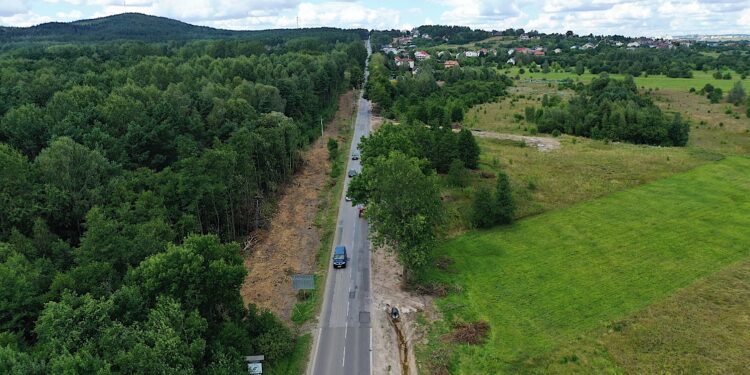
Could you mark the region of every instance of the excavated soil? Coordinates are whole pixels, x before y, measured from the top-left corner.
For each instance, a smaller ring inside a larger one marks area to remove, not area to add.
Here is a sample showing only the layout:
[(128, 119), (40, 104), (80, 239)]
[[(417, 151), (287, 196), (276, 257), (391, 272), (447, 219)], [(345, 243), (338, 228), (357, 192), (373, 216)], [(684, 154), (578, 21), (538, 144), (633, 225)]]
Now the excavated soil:
[[(434, 312), (423, 310), (432, 306), (430, 297), (413, 294), (402, 289), (403, 280), (402, 267), (398, 264), (394, 253), (381, 248), (373, 249), (371, 258), (373, 305), (372, 330), (373, 340), (373, 362), (372, 371), (374, 375), (386, 375), (400, 374), (404, 375), (417, 374), (416, 358), (414, 354), (414, 344), (422, 340), (422, 333), (415, 321), (417, 312), (424, 312), (428, 320), (432, 320)], [(400, 318), (398, 322), (391, 321), (387, 306), (397, 306), (400, 312)]]
[(287, 323), (291, 325), (291, 313), (296, 301), (296, 295), (292, 287), (290, 275), (300, 273), (314, 273), (316, 267), (315, 260), (316, 252), (320, 245), (320, 235), (318, 230), (313, 224), (320, 201), (320, 194), (325, 184), (329, 179), (328, 174), (331, 168), (326, 145), (328, 138), (338, 137), (341, 124), (349, 124), (355, 113), (356, 99), (353, 90), (339, 97), (339, 109), (334, 118), (324, 131), (324, 136), (320, 138), (302, 155), (303, 165), (279, 198), (277, 209), (268, 228), (260, 230), (249, 237), (253, 239), (245, 244), (252, 248), (246, 253), (244, 264), (249, 273), (240, 289), (244, 303), (252, 303), (262, 308), (270, 310)]

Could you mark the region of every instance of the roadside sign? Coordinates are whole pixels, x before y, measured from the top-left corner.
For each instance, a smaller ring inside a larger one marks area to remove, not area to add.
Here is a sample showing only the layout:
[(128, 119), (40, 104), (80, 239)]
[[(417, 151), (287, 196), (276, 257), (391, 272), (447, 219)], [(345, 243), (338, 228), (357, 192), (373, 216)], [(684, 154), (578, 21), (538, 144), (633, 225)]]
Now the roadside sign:
[(264, 359), (264, 355), (254, 355), (252, 356), (246, 356), (245, 359), (248, 363), (248, 373), (252, 375), (262, 375), (262, 363), (261, 363)]
[(291, 277), (292, 279), (293, 289), (298, 290), (310, 290), (315, 289), (314, 275), (298, 274), (300, 275), (292, 275)]
[(249, 374), (254, 375), (258, 375), (262, 374), (262, 363), (248, 363), (248, 370)]

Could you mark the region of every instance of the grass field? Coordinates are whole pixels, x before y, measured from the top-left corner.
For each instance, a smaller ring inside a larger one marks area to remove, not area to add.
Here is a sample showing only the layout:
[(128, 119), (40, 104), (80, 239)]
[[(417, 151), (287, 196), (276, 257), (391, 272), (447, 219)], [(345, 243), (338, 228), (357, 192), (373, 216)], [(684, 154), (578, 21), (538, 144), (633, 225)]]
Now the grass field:
[(732, 157), (678, 175), (577, 205), (520, 221), (511, 226), (485, 231), (474, 231), (450, 240), (438, 249), (438, 254), (455, 260), (449, 271), (435, 271), (424, 278), (460, 285), (463, 292), (440, 299), (437, 303), (446, 319), (433, 325), (432, 342), (436, 343), (452, 321), (487, 320), (491, 327), (489, 341), (483, 346), (461, 346), (456, 348), (455, 373), (463, 374), (524, 372), (533, 369), (533, 360), (637, 312), (712, 273), (750, 255), (750, 214), (750, 159)]
[[(516, 142), (490, 139), (478, 139), (482, 152), (480, 159), (480, 169), (495, 173), (503, 170), (510, 176), (513, 185), (518, 217), (524, 217), (564, 207), (673, 175), (719, 159), (720, 155), (687, 148), (667, 148), (611, 143), (567, 136), (561, 136), (561, 149), (543, 152)], [(493, 179), (482, 179), (475, 175), (471, 187), (447, 189), (445, 193), (449, 195), (445, 205), (449, 216), (449, 231), (451, 235), (462, 232), (468, 227), (472, 195), (476, 186), (483, 183), (492, 188)]]
[(532, 372), (543, 373), (570, 373), (587, 374), (604, 373), (611, 369), (617, 369), (624, 373), (639, 374), (742, 374), (750, 372), (750, 320), (746, 317), (750, 308), (750, 261), (745, 260), (706, 278), (651, 306), (645, 310), (578, 340), (570, 345), (530, 361)]
[[(663, 89), (649, 94), (660, 108), (667, 113), (679, 112), (690, 122), (692, 127), (688, 146), (730, 155), (750, 155), (750, 119), (745, 115), (746, 106), (736, 107), (726, 103), (711, 103), (704, 97), (681, 90)], [(510, 96), (498, 102), (479, 105), (470, 109), (465, 117), (464, 126), (495, 132), (530, 135), (535, 126), (523, 119), (524, 109), (529, 106), (539, 107), (543, 94), (560, 95), (565, 101), (573, 94), (570, 90), (558, 91), (555, 85), (549, 86), (545, 84), (517, 82), (516, 86), (509, 88)]]
[[(682, 90), (686, 92), (692, 87), (699, 91), (705, 84), (709, 83), (716, 87), (720, 88), (726, 93), (736, 81), (740, 80), (740, 75), (735, 72), (731, 72), (732, 80), (718, 80), (712, 77), (713, 72), (693, 71), (693, 78), (671, 78), (661, 75), (644, 76), (636, 77), (634, 79), (638, 87), (652, 88), (661, 90), (663, 89)], [(530, 73), (526, 69), (526, 73), (520, 75), (521, 80), (532, 79), (538, 79), (557, 80), (566, 79), (579, 80), (585, 83), (598, 76), (587, 72), (579, 76), (577, 74), (568, 72)], [(520, 68), (503, 69), (503, 71), (509, 71), (511, 76), (515, 76), (519, 74)], [(746, 90), (750, 92), (750, 79), (746, 79), (742, 81)], [(617, 74), (610, 74), (610, 77), (622, 79), (625, 75)]]

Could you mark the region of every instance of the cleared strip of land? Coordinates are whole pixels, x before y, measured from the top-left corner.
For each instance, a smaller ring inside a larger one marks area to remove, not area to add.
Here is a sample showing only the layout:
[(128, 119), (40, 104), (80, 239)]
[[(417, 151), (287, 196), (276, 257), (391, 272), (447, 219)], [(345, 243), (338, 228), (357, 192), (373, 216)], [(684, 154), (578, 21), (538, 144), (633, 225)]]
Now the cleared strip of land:
[[(733, 157), (668, 178), (571, 207), (523, 220), (509, 227), (467, 233), (444, 244), (438, 251), (440, 255), (449, 257), (455, 261), (448, 271), (427, 275), (427, 279), (460, 284), (462, 292), (439, 300), (438, 305), (446, 316), (446, 321), (464, 321), (487, 320), (491, 326), (490, 337), (486, 345), (457, 347), (457, 374), (521, 372), (532, 364), (530, 360), (647, 307), (702, 278), (750, 255), (750, 159)], [(434, 326), (436, 330), (448, 331), (446, 323)], [(441, 333), (433, 332), (433, 339)]]

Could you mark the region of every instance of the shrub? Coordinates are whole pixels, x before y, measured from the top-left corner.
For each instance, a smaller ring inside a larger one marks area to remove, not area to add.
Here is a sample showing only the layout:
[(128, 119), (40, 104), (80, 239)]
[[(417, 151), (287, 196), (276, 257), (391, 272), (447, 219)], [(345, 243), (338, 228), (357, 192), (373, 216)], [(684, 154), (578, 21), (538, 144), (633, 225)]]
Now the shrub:
[(512, 191), (509, 178), (507, 174), (503, 172), (500, 172), (497, 179), (495, 194), (493, 198), (493, 210), (494, 222), (498, 224), (507, 224), (512, 222), (515, 211), (515, 205), (513, 200)]
[(465, 187), (468, 183), (469, 176), (467, 171), (462, 161), (458, 159), (454, 159), (451, 163), (447, 175), (447, 181), (448, 185), (455, 187)]
[(486, 228), (491, 226), (494, 224), (494, 220), (492, 206), (492, 195), (489, 189), (483, 185), (478, 187), (474, 195), (472, 206), (471, 219), (472, 225), (478, 228)]
[(335, 139), (331, 138), (328, 138), (327, 145), (328, 152), (329, 154), (329, 158), (330, 160), (334, 160), (338, 157), (339, 147), (338, 143)]

